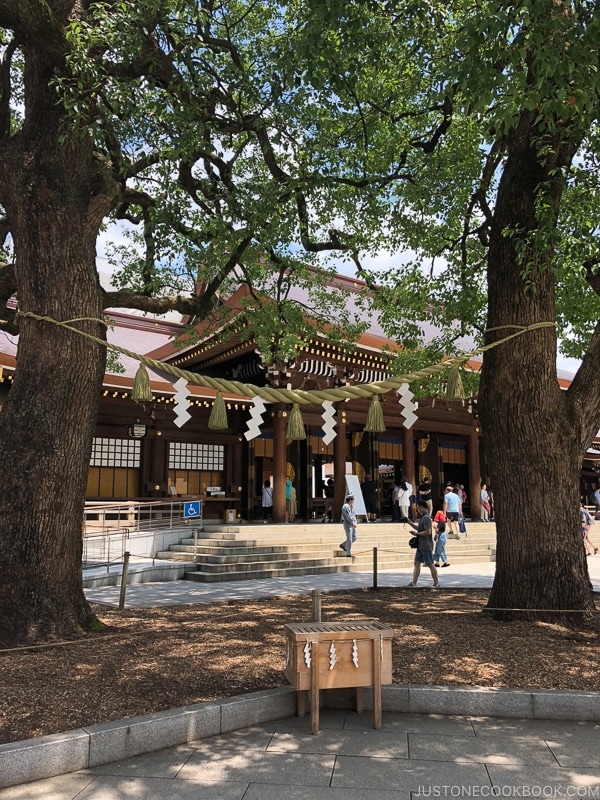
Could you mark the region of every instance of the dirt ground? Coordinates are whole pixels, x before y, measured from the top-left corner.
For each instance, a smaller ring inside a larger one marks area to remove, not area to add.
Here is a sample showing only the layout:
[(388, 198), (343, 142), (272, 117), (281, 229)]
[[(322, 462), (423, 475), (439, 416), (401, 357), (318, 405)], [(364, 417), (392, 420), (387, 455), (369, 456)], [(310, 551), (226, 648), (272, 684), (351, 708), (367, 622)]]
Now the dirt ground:
[[(19, 740), (286, 684), (284, 672), (286, 650), (283, 624), (311, 620), (310, 595), (256, 600), (120, 611), (101, 606), (93, 607), (107, 629), (75, 641), (34, 648), (0, 651), (2, 690), (0, 698), (0, 743)], [(519, 688), (571, 689), (600, 691), (599, 634), (575, 632), (554, 623), (497, 623), (481, 611), (487, 600), (486, 590), (443, 590), (382, 589), (323, 594), (322, 620), (376, 619), (394, 628), (393, 657), (393, 681), (399, 683), (472, 685)]]

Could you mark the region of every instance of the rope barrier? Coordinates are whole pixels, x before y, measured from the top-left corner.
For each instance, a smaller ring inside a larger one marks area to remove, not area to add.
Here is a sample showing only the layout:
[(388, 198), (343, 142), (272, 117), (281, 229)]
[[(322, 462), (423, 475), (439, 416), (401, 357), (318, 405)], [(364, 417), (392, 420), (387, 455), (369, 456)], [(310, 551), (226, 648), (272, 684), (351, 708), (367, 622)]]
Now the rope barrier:
[[(19, 311), (16, 316), (56, 325), (86, 338), (100, 345), (136, 360), (147, 367), (170, 374), (177, 378), (183, 378), (189, 383), (207, 388), (251, 398), (257, 396), (268, 403), (278, 403), (319, 404), (325, 401), (338, 401), (357, 398), (368, 398), (399, 389), (403, 384), (434, 376), (454, 367), (460, 367), (469, 360), (530, 331), (556, 326), (556, 322), (541, 322), (526, 326), (502, 326), (502, 328), (518, 328), (515, 332), (475, 350), (452, 357), (433, 365), (416, 371), (374, 382), (321, 390), (292, 390), (254, 385), (220, 378), (214, 378), (183, 370), (170, 364), (156, 360), (109, 342), (72, 326), (73, 322), (92, 322), (108, 327), (105, 320), (89, 317), (77, 318), (60, 322), (51, 317)], [(491, 327), (490, 331), (500, 330)]]

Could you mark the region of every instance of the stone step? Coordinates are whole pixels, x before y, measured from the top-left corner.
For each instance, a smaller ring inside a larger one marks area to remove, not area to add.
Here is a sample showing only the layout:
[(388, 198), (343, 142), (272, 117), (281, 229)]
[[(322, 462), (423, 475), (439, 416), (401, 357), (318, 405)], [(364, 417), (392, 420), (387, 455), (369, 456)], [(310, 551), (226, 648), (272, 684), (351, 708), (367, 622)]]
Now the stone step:
[(232, 572), (254, 572), (263, 569), (279, 571), (284, 570), (295, 570), (299, 569), (306, 570), (306, 574), (310, 574), (314, 568), (329, 568), (336, 569), (338, 565), (338, 559), (332, 555), (330, 558), (322, 559), (318, 558), (312, 559), (303, 559), (296, 562), (285, 559), (277, 561), (268, 562), (258, 561), (240, 561), (217, 564), (204, 561), (198, 565), (198, 571), (214, 574), (221, 574), (224, 576)]
[[(344, 563), (339, 565), (323, 565), (310, 568), (299, 567), (295, 568), (267, 569), (259, 569), (252, 572), (244, 572), (212, 573), (202, 570), (184, 573), (184, 579), (199, 582), (214, 582), (244, 580), (261, 580), (278, 577), (295, 577), (312, 574), (327, 574), (353, 571), (351, 564)], [(351, 558), (346, 560), (350, 562)]]
[[(197, 543), (198, 549), (205, 547), (242, 548), (253, 548), (257, 550), (261, 548), (296, 548), (304, 549), (321, 546), (325, 547), (333, 545), (344, 537), (343, 531), (339, 529), (326, 536), (312, 538), (291, 536), (266, 539), (251, 539), (247, 538), (229, 539), (222, 539), (214, 537), (207, 539), (199, 539)], [(398, 545), (409, 540), (411, 533), (399, 532), (370, 535), (363, 531), (358, 531), (358, 539), (366, 545), (375, 546)], [(462, 536), (460, 541), (481, 544), (495, 544), (496, 536), (473, 534), (469, 536)], [(181, 540), (180, 545), (194, 549), (196, 544), (193, 539), (186, 538)], [(450, 535), (447, 540), (454, 542), (459, 541)]]
[[(313, 574), (333, 574), (343, 572), (365, 572), (365, 565), (357, 558), (347, 559), (343, 556), (338, 558), (336, 564), (307, 567), (302, 566), (259, 569), (252, 571), (241, 570), (225, 572), (213, 572), (203, 569), (201, 564), (197, 571), (186, 571), (184, 575), (185, 580), (200, 582), (218, 582), (248, 580), (262, 580), (277, 577), (295, 577)], [(387, 566), (386, 569), (410, 569), (413, 565), (413, 559), (410, 555), (404, 558), (399, 558), (393, 566)], [(473, 563), (480, 563), (484, 560), (493, 562), (492, 558), (466, 557), (453, 559), (450, 563), (454, 565)], [(380, 563), (379, 568), (383, 569)]]
[[(196, 561), (196, 570), (186, 569), (184, 579), (205, 582), (228, 581), (356, 571), (371, 571), (373, 563), (373, 548), (377, 548), (378, 570), (411, 568), (415, 552), (409, 548), (408, 541), (412, 533), (409, 526), (397, 523), (360, 524), (352, 560), (338, 547), (344, 536), (341, 524), (306, 523), (285, 525), (239, 524), (232, 525), (216, 524), (197, 532), (197, 539), (190, 535), (193, 531), (188, 529), (179, 544), (171, 545), (168, 551), (157, 553), (158, 558), (176, 563)], [(496, 530), (494, 525), (486, 523), (468, 523), (467, 535), (458, 540), (449, 535), (447, 549), (451, 563), (459, 564), (495, 561)]]
[[(182, 560), (189, 559), (195, 556), (199, 559), (206, 560), (226, 559), (233, 560), (241, 559), (266, 560), (271, 560), (284, 557), (295, 559), (317, 554), (321, 557), (326, 557), (339, 549), (340, 541), (320, 545), (308, 544), (297, 546), (271, 548), (267, 547), (220, 547), (209, 547), (185, 545), (172, 545), (169, 551), (161, 551), (156, 554), (156, 558)], [(372, 554), (373, 548), (377, 547), (379, 557), (389, 553), (396, 554), (400, 552), (411, 553), (407, 541), (372, 544), (359, 539), (355, 546), (361, 551), (367, 551)], [(488, 554), (496, 549), (494, 544), (463, 540), (459, 542), (454, 540), (448, 543), (446, 547), (456, 552)]]

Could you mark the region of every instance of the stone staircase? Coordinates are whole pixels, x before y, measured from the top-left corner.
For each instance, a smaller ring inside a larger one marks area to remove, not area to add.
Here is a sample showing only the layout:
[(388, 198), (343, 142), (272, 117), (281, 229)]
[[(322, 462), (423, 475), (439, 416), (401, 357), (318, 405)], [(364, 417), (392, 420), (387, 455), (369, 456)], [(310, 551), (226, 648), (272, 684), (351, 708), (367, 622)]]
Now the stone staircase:
[[(386, 522), (369, 524), (359, 524), (358, 539), (353, 548), (353, 559), (347, 558), (338, 545), (344, 538), (341, 524), (304, 523), (271, 525), (253, 524), (207, 526), (196, 531), (196, 538), (192, 536), (182, 539), (180, 543), (156, 554), (156, 558), (186, 562), (184, 579), (201, 582), (217, 582), (330, 573), (368, 571), (373, 569), (373, 548), (377, 548), (378, 570), (411, 568), (415, 552), (408, 547), (411, 530), (408, 525)], [(449, 537), (446, 548), (447, 555), (451, 565), (495, 561), (496, 528), (494, 523), (467, 523), (467, 536), (458, 541)]]

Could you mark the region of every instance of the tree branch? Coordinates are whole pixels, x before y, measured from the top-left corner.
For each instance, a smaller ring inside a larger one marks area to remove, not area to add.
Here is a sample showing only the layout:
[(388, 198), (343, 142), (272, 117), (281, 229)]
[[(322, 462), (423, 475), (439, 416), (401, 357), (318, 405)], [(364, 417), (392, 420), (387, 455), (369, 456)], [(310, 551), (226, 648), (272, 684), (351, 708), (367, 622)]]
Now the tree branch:
[(594, 268), (600, 264), (600, 255), (597, 255), (586, 260), (583, 265), (585, 272), (587, 282), (596, 294), (600, 296), (600, 271), (595, 271)]
[(63, 25), (57, 18), (53, 10), (46, 0), (1, 0), (0, 5), (0, 26), (13, 31), (19, 40), (33, 41), (45, 51), (46, 55), (56, 61), (62, 61), (68, 48)]
[(166, 295), (159, 297), (150, 297), (144, 294), (124, 290), (112, 292), (103, 291), (103, 308), (133, 308), (155, 314), (163, 314), (169, 311), (178, 311), (180, 314), (202, 319), (212, 311), (217, 291), (225, 279), (236, 267), (250, 243), (251, 238), (245, 238), (239, 242), (237, 247), (219, 271), (206, 286), (202, 294), (198, 296)]

